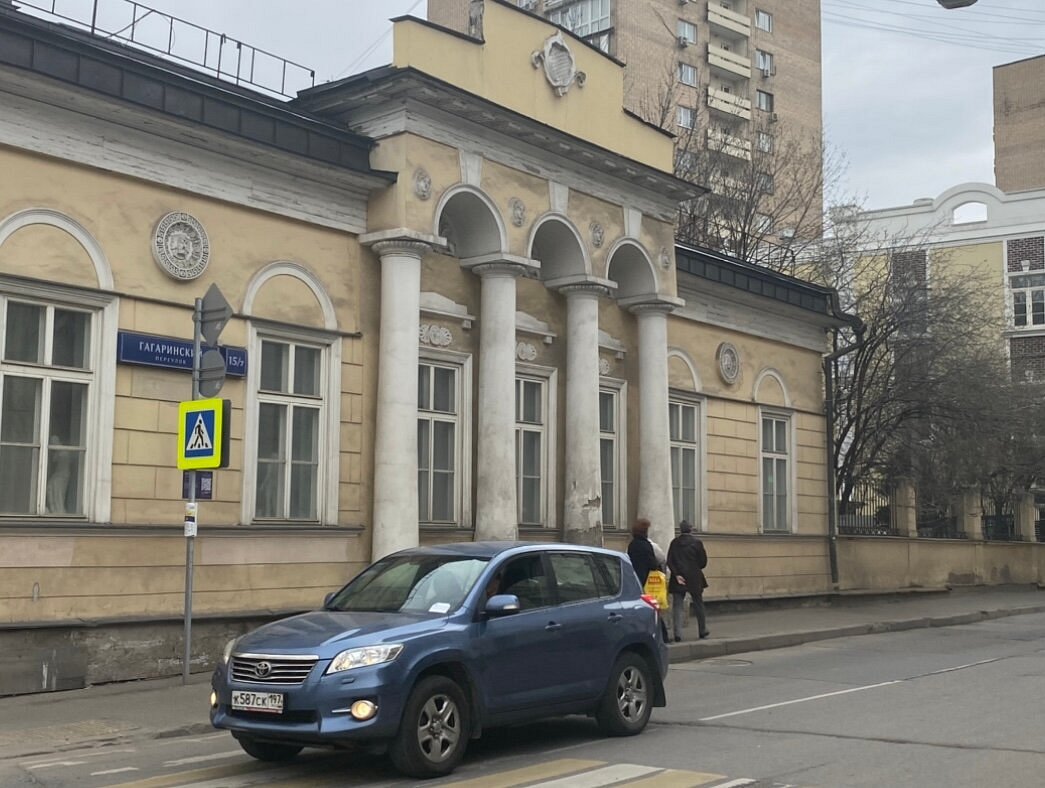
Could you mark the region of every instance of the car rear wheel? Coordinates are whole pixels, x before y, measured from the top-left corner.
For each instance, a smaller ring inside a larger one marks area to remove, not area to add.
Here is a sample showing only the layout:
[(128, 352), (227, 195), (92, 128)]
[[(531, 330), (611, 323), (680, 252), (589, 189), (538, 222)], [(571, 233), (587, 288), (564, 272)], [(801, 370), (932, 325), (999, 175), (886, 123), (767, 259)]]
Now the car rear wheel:
[(244, 752), (256, 759), (267, 762), (282, 762), (291, 760), (301, 752), (303, 746), (258, 741), (248, 737), (242, 737), (237, 740)]
[(430, 676), (421, 680), (413, 690), (407, 702), (399, 732), (391, 745), (389, 754), (394, 765), (399, 771), (409, 776), (423, 778), (443, 776), (452, 772), (463, 756), (469, 736), (469, 724), (467, 703), (463, 692), (455, 682), (443, 676)]
[(614, 736), (627, 736), (639, 734), (646, 726), (651, 714), (654, 688), (648, 663), (636, 653), (623, 653), (617, 660), (611, 672), (610, 681), (596, 714), (598, 724), (604, 733)]

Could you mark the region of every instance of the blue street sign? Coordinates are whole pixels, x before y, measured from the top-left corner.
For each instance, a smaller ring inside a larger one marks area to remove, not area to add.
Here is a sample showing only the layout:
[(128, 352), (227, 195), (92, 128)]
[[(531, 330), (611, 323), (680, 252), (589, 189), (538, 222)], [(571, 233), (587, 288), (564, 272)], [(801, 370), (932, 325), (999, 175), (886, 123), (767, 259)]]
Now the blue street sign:
[[(124, 331), (118, 331), (118, 362), (123, 363), (151, 366), (191, 372), (193, 367), (193, 341)], [(245, 348), (221, 346), (217, 349), (225, 357), (226, 375), (244, 377), (247, 370), (247, 352)]]

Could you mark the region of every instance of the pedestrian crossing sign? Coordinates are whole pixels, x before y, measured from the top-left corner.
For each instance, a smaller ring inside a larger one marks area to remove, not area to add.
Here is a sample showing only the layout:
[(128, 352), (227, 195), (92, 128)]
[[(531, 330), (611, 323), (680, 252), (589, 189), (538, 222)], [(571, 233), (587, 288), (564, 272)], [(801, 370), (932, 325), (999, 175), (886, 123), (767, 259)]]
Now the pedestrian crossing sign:
[(178, 469), (185, 470), (222, 468), (228, 466), (230, 414), (230, 399), (204, 399), (179, 403), (178, 446)]

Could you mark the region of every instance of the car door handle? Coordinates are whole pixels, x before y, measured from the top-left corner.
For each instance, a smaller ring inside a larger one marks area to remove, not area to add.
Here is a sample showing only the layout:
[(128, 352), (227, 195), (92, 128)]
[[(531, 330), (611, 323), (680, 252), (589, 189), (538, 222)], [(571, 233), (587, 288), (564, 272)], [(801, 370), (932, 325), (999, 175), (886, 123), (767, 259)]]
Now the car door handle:
[(552, 621), (547, 624), (545, 628), (548, 631), (556, 631), (561, 629), (562, 625), (556, 622)]
[(623, 615), (619, 613), (610, 613), (608, 616), (608, 621), (611, 623), (619, 623), (623, 619)]

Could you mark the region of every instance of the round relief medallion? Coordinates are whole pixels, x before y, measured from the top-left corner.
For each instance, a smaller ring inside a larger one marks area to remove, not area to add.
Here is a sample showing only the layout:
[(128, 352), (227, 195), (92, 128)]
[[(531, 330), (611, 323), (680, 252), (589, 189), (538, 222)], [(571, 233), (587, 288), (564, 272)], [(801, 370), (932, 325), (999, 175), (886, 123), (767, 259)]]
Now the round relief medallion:
[(732, 385), (738, 381), (741, 368), (739, 354), (735, 346), (729, 343), (721, 343), (718, 348), (716, 354), (721, 378), (728, 384)]
[(180, 280), (191, 280), (200, 276), (205, 270), (209, 262), (209, 240), (206, 232), (201, 223), (194, 217), (186, 213), (172, 212), (161, 218), (156, 227), (152, 243), (153, 256), (159, 266), (171, 277)]

